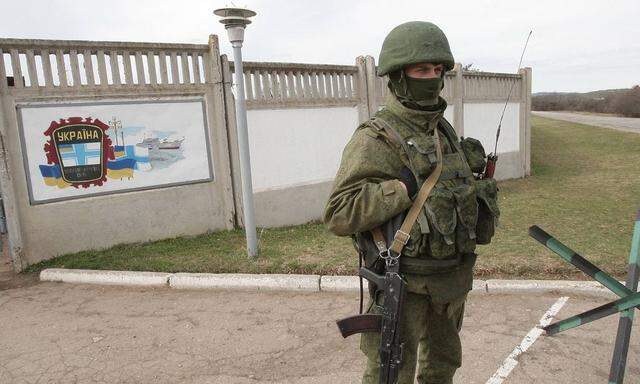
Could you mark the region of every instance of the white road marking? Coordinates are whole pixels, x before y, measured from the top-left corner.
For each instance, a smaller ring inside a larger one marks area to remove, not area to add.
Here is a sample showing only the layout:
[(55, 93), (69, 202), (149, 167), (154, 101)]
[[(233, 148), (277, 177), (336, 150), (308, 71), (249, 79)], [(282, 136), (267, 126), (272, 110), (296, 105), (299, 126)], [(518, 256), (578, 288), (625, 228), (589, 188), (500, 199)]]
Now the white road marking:
[(567, 302), (568, 297), (560, 297), (549, 309), (542, 317), (540, 320), (539, 325), (530, 330), (518, 346), (516, 346), (509, 356), (504, 360), (502, 364), (489, 380), (485, 384), (499, 384), (503, 382), (517, 365), (518, 363), (517, 359), (519, 355), (527, 351), (544, 331), (542, 328), (550, 324), (553, 318)]

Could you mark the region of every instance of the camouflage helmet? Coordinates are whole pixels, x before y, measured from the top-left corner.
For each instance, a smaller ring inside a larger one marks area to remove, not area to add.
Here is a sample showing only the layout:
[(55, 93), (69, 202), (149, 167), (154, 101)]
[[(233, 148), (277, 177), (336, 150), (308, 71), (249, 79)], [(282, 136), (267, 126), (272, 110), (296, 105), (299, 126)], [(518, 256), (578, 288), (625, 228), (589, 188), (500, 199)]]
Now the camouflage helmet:
[(433, 23), (420, 21), (414, 21), (401, 24), (393, 29), (386, 37), (383, 43), (378, 62), (378, 76), (383, 76), (400, 69), (408, 65), (422, 62), (437, 63), (441, 63), (445, 66), (446, 70), (451, 70), (454, 66), (454, 61), (447, 38), (441, 29)]

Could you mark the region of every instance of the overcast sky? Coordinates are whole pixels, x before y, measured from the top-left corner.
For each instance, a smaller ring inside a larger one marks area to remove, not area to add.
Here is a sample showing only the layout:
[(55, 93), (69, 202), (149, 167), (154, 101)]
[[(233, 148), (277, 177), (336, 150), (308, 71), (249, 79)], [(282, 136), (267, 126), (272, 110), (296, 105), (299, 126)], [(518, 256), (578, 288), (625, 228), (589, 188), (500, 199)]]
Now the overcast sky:
[[(640, 83), (640, 0), (594, 1), (527, 0), (423, 1), (395, 0), (391, 1), (303, 0), (236, 0), (234, 4), (255, 10), (258, 14), (247, 30), (243, 52), (245, 60), (340, 64), (353, 64), (358, 55), (372, 55), (377, 59), (383, 38), (395, 26), (405, 21), (426, 20), (438, 24), (447, 34), (456, 61), (490, 72), (515, 72), (529, 30), (534, 30), (522, 64), (533, 68), (533, 91), (585, 91), (614, 88), (627, 88)], [(164, 0), (26, 0), (12, 1), (4, 0), (1, 6), (0, 37), (24, 38), (159, 42), (207, 43), (209, 34), (219, 34), (221, 43), (221, 52), (232, 55), (223, 26), (211, 12), (216, 8), (231, 5), (231, 1), (193, 0), (168, 1)]]

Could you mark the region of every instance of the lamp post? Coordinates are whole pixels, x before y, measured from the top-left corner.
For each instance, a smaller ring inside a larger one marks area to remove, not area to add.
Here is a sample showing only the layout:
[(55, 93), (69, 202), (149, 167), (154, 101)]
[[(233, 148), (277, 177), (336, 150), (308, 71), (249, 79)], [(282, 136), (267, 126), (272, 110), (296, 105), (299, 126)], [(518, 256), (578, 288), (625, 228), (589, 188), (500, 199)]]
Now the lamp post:
[(234, 60), (234, 68), (236, 84), (236, 100), (235, 104), (237, 124), (237, 130), (242, 186), (244, 222), (249, 257), (255, 257), (258, 252), (257, 237), (254, 216), (254, 209), (250, 159), (247, 124), (242, 55), (241, 49), (243, 44), (245, 27), (252, 22), (248, 18), (255, 16), (256, 12), (247, 9), (237, 8), (222, 8), (214, 11), (214, 14), (221, 17), (220, 22), (224, 25), (233, 48)]

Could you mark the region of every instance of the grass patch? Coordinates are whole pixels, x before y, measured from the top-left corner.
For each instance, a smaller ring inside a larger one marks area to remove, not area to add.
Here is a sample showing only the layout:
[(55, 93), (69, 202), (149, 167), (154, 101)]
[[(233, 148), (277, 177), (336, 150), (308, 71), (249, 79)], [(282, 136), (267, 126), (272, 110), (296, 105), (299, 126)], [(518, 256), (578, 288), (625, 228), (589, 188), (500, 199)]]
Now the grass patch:
[(45, 268), (73, 268), (178, 272), (241, 273), (296, 273), (351, 274), (356, 270), (353, 264), (353, 251), (350, 240), (332, 235), (320, 224), (306, 224), (291, 227), (264, 229), (259, 232), (260, 240), (260, 256), (252, 261), (247, 257), (244, 230), (223, 231), (191, 237), (181, 237), (145, 243), (123, 244), (103, 250), (94, 250), (65, 255), (27, 267), (27, 272), (37, 272)]
[(528, 227), (536, 224), (603, 269), (618, 276), (626, 275), (633, 225), (636, 211), (640, 206), (640, 135), (533, 116), (532, 124), (532, 176), (525, 179), (500, 182), (500, 205), (502, 213), (499, 230), (490, 245), (479, 247), (477, 274), (481, 276), (512, 276), (536, 278), (580, 278), (582, 274), (528, 236)]
[[(640, 135), (533, 116), (532, 121), (532, 177), (499, 183), (501, 216), (500, 225), (491, 245), (478, 247), (477, 277), (515, 277), (549, 279), (562, 278), (582, 278), (581, 274), (528, 236), (528, 227), (537, 224), (597, 265), (619, 277), (626, 274), (632, 227), (636, 211), (640, 206)], [(52, 267), (173, 272), (354, 274), (357, 268), (357, 259), (349, 238), (339, 238), (329, 233), (322, 224), (308, 224), (299, 226), (263, 230), (261, 234), (261, 255), (253, 261), (247, 258), (243, 230), (217, 232), (193, 237), (184, 237), (146, 243), (119, 245), (105, 250), (87, 251), (62, 256), (29, 267), (26, 272), (33, 272)]]

